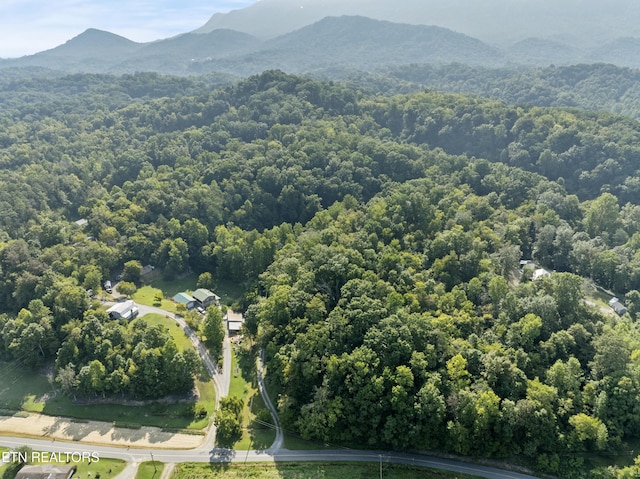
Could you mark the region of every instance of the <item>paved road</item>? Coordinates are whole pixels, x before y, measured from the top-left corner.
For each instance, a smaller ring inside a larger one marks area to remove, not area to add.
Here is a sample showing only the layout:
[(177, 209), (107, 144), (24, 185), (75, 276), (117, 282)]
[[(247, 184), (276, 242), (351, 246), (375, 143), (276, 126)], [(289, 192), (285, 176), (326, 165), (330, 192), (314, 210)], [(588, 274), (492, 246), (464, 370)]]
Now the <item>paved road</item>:
[[(129, 464), (117, 479), (134, 479), (139, 463), (153, 459), (163, 462), (169, 467), (179, 462), (272, 462), (317, 461), (321, 462), (340, 461), (377, 462), (416, 465), (476, 476), (489, 479), (538, 479), (534, 476), (474, 464), (419, 455), (385, 451), (337, 450), (297, 451), (282, 449), (283, 435), (277, 413), (265, 389), (263, 378), (263, 354), (261, 353), (257, 363), (259, 389), (276, 425), (276, 439), (270, 448), (266, 450), (237, 451), (213, 447), (215, 439), (215, 427), (211, 426), (203, 443), (199, 448), (188, 450), (175, 450), (144, 448), (124, 448), (86, 444), (75, 442), (70, 443), (48, 440), (0, 436), (0, 446), (11, 448), (27, 446), (35, 450), (54, 452), (96, 452), (102, 457), (109, 457), (126, 460)], [(229, 338), (225, 338), (223, 350), (223, 374), (220, 373), (215, 362), (199, 339), (183, 319), (161, 309), (142, 305), (138, 305), (141, 316), (151, 313), (164, 315), (171, 318), (181, 326), (196, 348), (213, 378), (218, 398), (228, 395), (231, 373), (231, 350)]]
[[(280, 450), (275, 452), (263, 451), (236, 451), (218, 448), (214, 449), (200, 448), (192, 450), (180, 451), (145, 449), (127, 449), (102, 446), (95, 446), (76, 443), (71, 444), (43, 440), (0, 437), (0, 446), (12, 448), (26, 445), (36, 450), (56, 452), (97, 452), (102, 457), (111, 457), (125, 460), (134, 464), (150, 460), (152, 456), (156, 460), (169, 464), (184, 462), (284, 462), (307, 461), (329, 462), (335, 461), (377, 462), (413, 465), (467, 474), (488, 479), (538, 479), (533, 476), (474, 464), (425, 456), (384, 451), (336, 450), (308, 451), (298, 451)], [(135, 470), (132, 466), (125, 471)]]

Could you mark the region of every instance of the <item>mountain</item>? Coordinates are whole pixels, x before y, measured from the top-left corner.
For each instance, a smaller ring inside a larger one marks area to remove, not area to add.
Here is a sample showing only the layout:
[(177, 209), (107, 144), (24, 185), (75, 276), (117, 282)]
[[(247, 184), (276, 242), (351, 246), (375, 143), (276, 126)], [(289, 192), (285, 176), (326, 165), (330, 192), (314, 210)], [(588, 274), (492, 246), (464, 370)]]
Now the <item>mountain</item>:
[(105, 65), (116, 62), (135, 53), (142, 45), (115, 34), (97, 29), (88, 29), (79, 35), (56, 47), (36, 54), (15, 59), (4, 60), (0, 65), (7, 66), (33, 66), (72, 71), (85, 71), (90, 72), (103, 71)]
[(38, 53), (32, 56), (37, 58), (48, 57), (83, 59), (93, 57), (105, 60), (114, 59), (131, 54), (140, 48), (141, 44), (134, 42), (123, 37), (109, 32), (91, 28), (87, 30), (63, 44), (50, 50)]
[(640, 50), (640, 38), (620, 38), (599, 47), (590, 52), (587, 59), (591, 62), (607, 62), (622, 66), (634, 68), (640, 68), (640, 59), (637, 54)]
[[(456, 30), (440, 26), (419, 24), (422, 20), (442, 18), (449, 10), (435, 0), (424, 0), (435, 9), (427, 12), (412, 0), (401, 1), (391, 17), (408, 16), (408, 11), (416, 8), (411, 22), (400, 23), (351, 15), (325, 17), (311, 24), (270, 39), (263, 39), (265, 31), (254, 31), (255, 35), (245, 32), (253, 26), (254, 15), (261, 18), (260, 28), (282, 28), (306, 21), (332, 6), (339, 10), (339, 4), (333, 0), (322, 3), (312, 0), (303, 0), (294, 12), (290, 0), (264, 0), (245, 9), (213, 17), (207, 28), (150, 43), (137, 43), (112, 33), (90, 29), (56, 48), (18, 59), (0, 60), (0, 67), (44, 67), (68, 72), (121, 73), (144, 71), (181, 75), (217, 72), (245, 76), (271, 69), (279, 69), (293, 73), (306, 73), (345, 67), (366, 71), (382, 67), (416, 64), (437, 64), (458, 63), (475, 66), (537, 65), (541, 66), (601, 62), (610, 62), (621, 66), (640, 67), (636, 53), (640, 48), (640, 39), (632, 37), (614, 39), (591, 46), (586, 42), (573, 46), (570, 35), (555, 35), (552, 28), (540, 29), (537, 36), (528, 37), (500, 48)], [(364, 10), (379, 16), (390, 9), (389, 3), (378, 0), (349, 0), (340, 9)], [(524, 1), (511, 0), (512, 8), (499, 14), (505, 24), (524, 8)], [(481, 15), (474, 3), (468, 6), (467, 15), (477, 15), (477, 24), (496, 20), (489, 9)], [(480, 5), (496, 5), (504, 0), (477, 0)], [(230, 27), (204, 32), (209, 28), (220, 25)], [(269, 21), (279, 11), (279, 23)], [(466, 0), (451, 0), (452, 4), (462, 5)], [(592, 0), (580, 0), (587, 6)], [(624, 0), (611, 0), (616, 4)]]
[(343, 16), (341, 17), (328, 17), (307, 27), (265, 42), (261, 52), (268, 54), (272, 61), (277, 60), (272, 67), (281, 68), (296, 71), (303, 71), (339, 65), (348, 65), (354, 68), (371, 68), (377, 65), (393, 65), (417, 63), (447, 63), (456, 62), (472, 64), (498, 64), (504, 61), (503, 55), (496, 49), (487, 45), (480, 41), (441, 27), (399, 24), (356, 16)]
[(576, 47), (586, 47), (593, 48), (621, 37), (640, 37), (640, 2), (633, 0), (564, 0), (560, 2), (555, 0), (428, 0), (301, 0), (261, 0), (248, 7), (223, 14), (216, 14), (196, 32), (202, 33), (221, 28), (227, 28), (251, 34), (259, 38), (273, 38), (311, 24), (328, 16), (357, 15), (399, 23), (436, 25), (454, 30), (504, 47), (525, 39), (535, 37), (550, 39)]
[(548, 39), (536, 38), (527, 38), (516, 43), (505, 50), (510, 59), (515, 63), (531, 64), (545, 66), (552, 64), (559, 64), (564, 65), (576, 62), (583, 58), (585, 54), (584, 50), (556, 41)]
[(261, 41), (246, 33), (221, 29), (206, 33), (190, 33), (146, 44), (136, 43), (110, 33), (91, 29), (56, 48), (27, 57), (1, 62), (2, 66), (38, 66), (75, 72), (116, 73), (147, 71), (176, 74), (219, 72), (243, 75), (258, 73), (268, 69), (280, 69), (292, 72), (306, 72), (342, 65), (366, 69), (377, 66), (419, 63), (444, 63), (457, 62), (475, 65), (496, 65), (504, 62), (503, 54), (499, 50), (473, 38), (441, 27), (399, 24), (355, 16), (326, 18), (308, 26), (268, 41)]

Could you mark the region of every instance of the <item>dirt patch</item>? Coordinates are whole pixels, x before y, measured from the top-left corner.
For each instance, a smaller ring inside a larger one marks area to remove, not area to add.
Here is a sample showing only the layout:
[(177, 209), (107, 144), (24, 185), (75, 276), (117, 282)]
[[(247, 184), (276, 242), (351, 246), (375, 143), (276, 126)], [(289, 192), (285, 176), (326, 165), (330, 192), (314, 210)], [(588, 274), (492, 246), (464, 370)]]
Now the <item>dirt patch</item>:
[(202, 444), (205, 436), (166, 431), (153, 427), (142, 427), (138, 429), (132, 429), (115, 427), (110, 423), (94, 421), (78, 422), (67, 419), (36, 414), (29, 414), (28, 417), (8, 416), (0, 416), (0, 434), (16, 435), (40, 438), (47, 438), (68, 441), (78, 441), (111, 446), (172, 449), (191, 449), (196, 448)]

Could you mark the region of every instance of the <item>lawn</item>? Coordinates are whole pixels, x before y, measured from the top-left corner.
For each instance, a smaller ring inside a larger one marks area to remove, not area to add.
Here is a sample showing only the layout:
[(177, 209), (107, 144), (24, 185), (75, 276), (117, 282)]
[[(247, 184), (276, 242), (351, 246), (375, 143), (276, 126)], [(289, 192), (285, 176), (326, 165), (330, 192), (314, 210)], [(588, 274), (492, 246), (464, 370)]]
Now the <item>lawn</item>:
[[(98, 461), (93, 460), (67, 464), (66, 461), (52, 461), (50, 453), (34, 452), (30, 454), (34, 460), (33, 464), (46, 464), (69, 465), (77, 465), (77, 470), (73, 477), (78, 479), (85, 478), (97, 478), (106, 479), (116, 477), (125, 467), (127, 463), (123, 460), (99, 457)], [(41, 455), (42, 461), (36, 460), (36, 454)]]
[[(256, 464), (200, 464), (186, 463), (176, 465), (173, 478), (178, 479), (243, 479), (249, 477), (253, 479), (371, 479), (379, 477), (381, 466), (377, 463), (278, 463)], [(473, 476), (449, 473), (411, 466), (391, 464), (383, 464), (382, 472), (385, 479), (473, 479)]]
[(150, 325), (160, 325), (169, 330), (179, 350), (189, 349), (193, 349), (192, 343), (178, 323), (171, 319), (163, 315), (157, 314), (148, 314), (142, 317), (146, 323)]
[(243, 398), (245, 405), (243, 412), (243, 436), (233, 447), (240, 450), (255, 449), (267, 449), (275, 439), (275, 430), (261, 423), (262, 422), (273, 423), (257, 387), (257, 383), (255, 367), (255, 353), (244, 346), (233, 346), (231, 377), (229, 396)]
[[(126, 464), (123, 460), (99, 457), (99, 461), (83, 461), (72, 464), (77, 466), (77, 470), (73, 477), (78, 479), (85, 478), (96, 478), (107, 479), (115, 477), (125, 468)], [(35, 451), (27, 450), (28, 457), (31, 464), (42, 464), (69, 465), (66, 461), (66, 455), (62, 461), (54, 461), (49, 453), (44, 453), (40, 451)], [(8, 464), (0, 462), (0, 478), (6, 470)], [(0, 453), (10, 450), (7, 448), (0, 448)]]
[(160, 477), (164, 468), (164, 463), (157, 461), (147, 461), (141, 463), (138, 468), (135, 479), (156, 479)]
[[(158, 307), (167, 311), (176, 313), (176, 303), (169, 299), (171, 296), (167, 297), (162, 290), (149, 285), (147, 285), (138, 289), (133, 296), (134, 301), (140, 304)], [(161, 302), (156, 301), (156, 296), (159, 292), (163, 298)]]

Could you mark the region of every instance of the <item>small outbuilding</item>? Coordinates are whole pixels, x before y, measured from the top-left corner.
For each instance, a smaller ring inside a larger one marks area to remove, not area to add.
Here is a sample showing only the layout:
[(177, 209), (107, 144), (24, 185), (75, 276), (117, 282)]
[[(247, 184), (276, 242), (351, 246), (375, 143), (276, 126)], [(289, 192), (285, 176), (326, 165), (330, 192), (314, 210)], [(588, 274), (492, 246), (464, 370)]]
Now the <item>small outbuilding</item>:
[(628, 309), (623, 305), (617, 297), (613, 297), (608, 303), (611, 308), (620, 316), (621, 316), (627, 313)]
[(70, 479), (76, 471), (76, 466), (41, 465), (26, 465), (20, 469), (16, 476), (16, 479)]
[(220, 305), (220, 297), (215, 294), (208, 289), (200, 288), (192, 293), (192, 297), (197, 301), (199, 305), (205, 308), (212, 305)]
[(110, 307), (107, 311), (109, 318), (115, 320), (124, 319), (128, 321), (135, 319), (138, 315), (139, 311), (135, 304), (133, 300), (128, 300), (121, 303), (118, 303)]
[(232, 310), (228, 310), (224, 318), (223, 318), (226, 322), (229, 335), (235, 335), (240, 333), (244, 320), (242, 313), (233, 311)]
[(197, 301), (192, 296), (185, 292), (180, 292), (173, 297), (173, 300), (177, 303), (185, 305), (188, 310), (194, 309), (197, 305)]
[(532, 278), (534, 281), (540, 279), (544, 278), (549, 277), (551, 276), (551, 272), (543, 268), (536, 268), (533, 273)]

